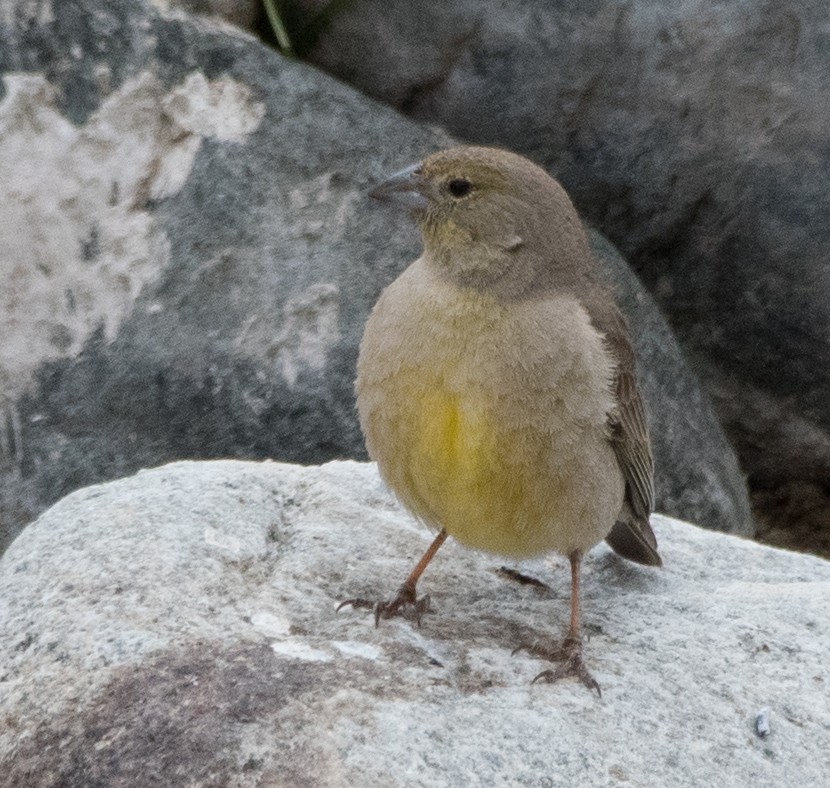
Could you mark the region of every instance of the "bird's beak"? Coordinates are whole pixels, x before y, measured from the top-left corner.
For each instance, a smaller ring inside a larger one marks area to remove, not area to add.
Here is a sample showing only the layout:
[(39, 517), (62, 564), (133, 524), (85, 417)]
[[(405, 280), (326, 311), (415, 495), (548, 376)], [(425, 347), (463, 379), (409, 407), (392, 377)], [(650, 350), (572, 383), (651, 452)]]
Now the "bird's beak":
[(398, 172), (382, 182), (368, 193), (371, 198), (390, 202), (411, 210), (422, 210), (428, 207), (429, 201), (426, 191), (426, 184), (421, 177), (421, 163), (417, 163)]

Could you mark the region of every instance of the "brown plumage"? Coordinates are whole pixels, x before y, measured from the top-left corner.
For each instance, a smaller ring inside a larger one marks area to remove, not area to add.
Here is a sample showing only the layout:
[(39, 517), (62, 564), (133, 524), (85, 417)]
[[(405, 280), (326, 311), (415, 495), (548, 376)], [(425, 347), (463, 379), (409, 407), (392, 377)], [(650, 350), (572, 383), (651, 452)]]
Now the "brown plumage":
[[(603, 537), (624, 557), (649, 565), (661, 564), (648, 518), (654, 504), (653, 466), (643, 405), (636, 382), (634, 359), (623, 318), (596, 269), (582, 225), (570, 201), (558, 183), (526, 158), (494, 148), (462, 147), (439, 152), (381, 184), (372, 195), (408, 206), (422, 231), (424, 254), (385, 290), (367, 322), (358, 363), (358, 408), (368, 449), (389, 486), (418, 518), (440, 531), (432, 546), (391, 602), (373, 604), (377, 621), (413, 604), (418, 618), (429, 600), (416, 598), (415, 583), (448, 534), (468, 545), (500, 554), (520, 556), (557, 551), (571, 558), (572, 603), (570, 631), (561, 649), (530, 648), (531, 653), (563, 662), (536, 677), (552, 681), (565, 675), (577, 675), (587, 686), (599, 689), (582, 662), (578, 588), (580, 557)], [(349, 600), (364, 607), (367, 600)]]

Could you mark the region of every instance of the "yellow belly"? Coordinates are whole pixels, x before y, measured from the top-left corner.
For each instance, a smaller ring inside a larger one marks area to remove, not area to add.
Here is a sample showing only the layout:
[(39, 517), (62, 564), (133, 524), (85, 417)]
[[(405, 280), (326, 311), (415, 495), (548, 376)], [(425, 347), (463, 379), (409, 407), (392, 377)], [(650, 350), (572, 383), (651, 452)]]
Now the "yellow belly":
[[(555, 485), (548, 478), (546, 489), (538, 489), (538, 477), (545, 474), (539, 464), (548, 452), (540, 451), (539, 436), (503, 432), (493, 420), (492, 405), (466, 392), (464, 396), (444, 390), (419, 391), (419, 395), (409, 401), (409, 418), (400, 419), (397, 423), (407, 425), (406, 434), (399, 434), (387, 451), (379, 452), (379, 463), (392, 487), (409, 507), (425, 521), (445, 528), (452, 537), (469, 546), (507, 555), (533, 555), (551, 549), (549, 526), (552, 517), (550, 496)], [(509, 450), (514, 441), (522, 441), (521, 451)], [(515, 461), (518, 453), (523, 461)]]

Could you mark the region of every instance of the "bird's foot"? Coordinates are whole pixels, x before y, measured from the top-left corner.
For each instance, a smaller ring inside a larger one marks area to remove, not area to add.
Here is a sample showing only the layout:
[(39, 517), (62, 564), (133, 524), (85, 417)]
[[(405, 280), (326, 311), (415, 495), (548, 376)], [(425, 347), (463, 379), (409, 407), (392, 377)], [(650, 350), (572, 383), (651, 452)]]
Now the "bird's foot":
[(580, 637), (568, 636), (559, 648), (544, 647), (537, 644), (521, 645), (514, 650), (513, 655), (523, 650), (533, 656), (559, 663), (555, 668), (542, 671), (531, 682), (543, 681), (547, 683), (553, 683), (562, 678), (571, 677), (578, 678), (587, 689), (596, 691), (601, 698), (601, 688), (586, 667), (582, 657), (582, 642)]
[(385, 601), (375, 601), (363, 598), (357, 598), (345, 600), (338, 605), (337, 611), (346, 606), (351, 606), (355, 608), (370, 609), (374, 611), (375, 625), (377, 627), (381, 618), (391, 618), (399, 615), (407, 617), (406, 612), (410, 611), (419, 627), (422, 615), (430, 610), (430, 595), (425, 595), (419, 598), (416, 593), (415, 586), (403, 584), (393, 599)]

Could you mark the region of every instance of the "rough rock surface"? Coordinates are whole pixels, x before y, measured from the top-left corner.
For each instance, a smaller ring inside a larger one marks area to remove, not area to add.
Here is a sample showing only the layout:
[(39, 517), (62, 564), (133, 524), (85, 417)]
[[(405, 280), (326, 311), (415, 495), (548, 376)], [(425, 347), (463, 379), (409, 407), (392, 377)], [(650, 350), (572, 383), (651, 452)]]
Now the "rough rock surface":
[[(524, 0), (512, 3), (472, 0), (365, 0), (338, 8), (307, 54), (315, 63), (421, 120), (439, 123), (461, 139), (501, 143), (530, 155), (560, 177), (584, 215), (614, 241), (654, 294), (702, 376), (745, 468), (759, 510), (780, 528), (799, 530), (797, 541), (830, 552), (830, 221), (830, 87), (830, 21), (825, 0), (666, 3), (662, 0)], [(294, 24), (297, 35), (327, 0), (302, 0)]]
[[(417, 235), (403, 216), (369, 207), (365, 191), (379, 178), (450, 142), (446, 134), (418, 126), (306, 65), (288, 61), (239, 32), (182, 16), (164, 17), (138, 0), (64, 0), (59, 3), (12, 3), (0, 12), (0, 279), (0, 549), (36, 514), (72, 489), (174, 459), (236, 456), (310, 462), (363, 454), (353, 403), (354, 360), (363, 322), (381, 289), (418, 253)], [(723, 531), (751, 532), (744, 481), (709, 406), (650, 300), (607, 242), (595, 235), (594, 246), (618, 282), (643, 361), (640, 370), (652, 416), (660, 509)]]
[[(600, 545), (585, 560), (583, 603), (588, 664), (603, 688), (601, 699), (574, 681), (530, 685), (544, 663), (510, 651), (522, 641), (561, 637), (568, 618), (568, 573), (565, 559), (527, 561), (516, 567), (550, 584), (546, 591), (508, 581), (495, 572), (501, 560), (446, 543), (424, 576), (420, 591), (431, 593), (434, 609), (418, 627), (404, 619), (384, 621), (376, 630), (367, 611), (334, 608), (345, 595), (390, 595), (429, 542), (429, 533), (406, 515), (382, 486), (373, 465), (342, 462), (315, 467), (225, 461), (171, 465), (70, 494), (25, 531), (0, 560), (0, 785), (14, 786), (105, 785), (178, 785), (224, 786), (668, 785), (822, 785), (830, 767), (830, 677), (827, 670), (830, 563), (654, 516), (664, 569), (633, 566)], [(762, 739), (755, 729), (763, 709), (770, 733)]]

